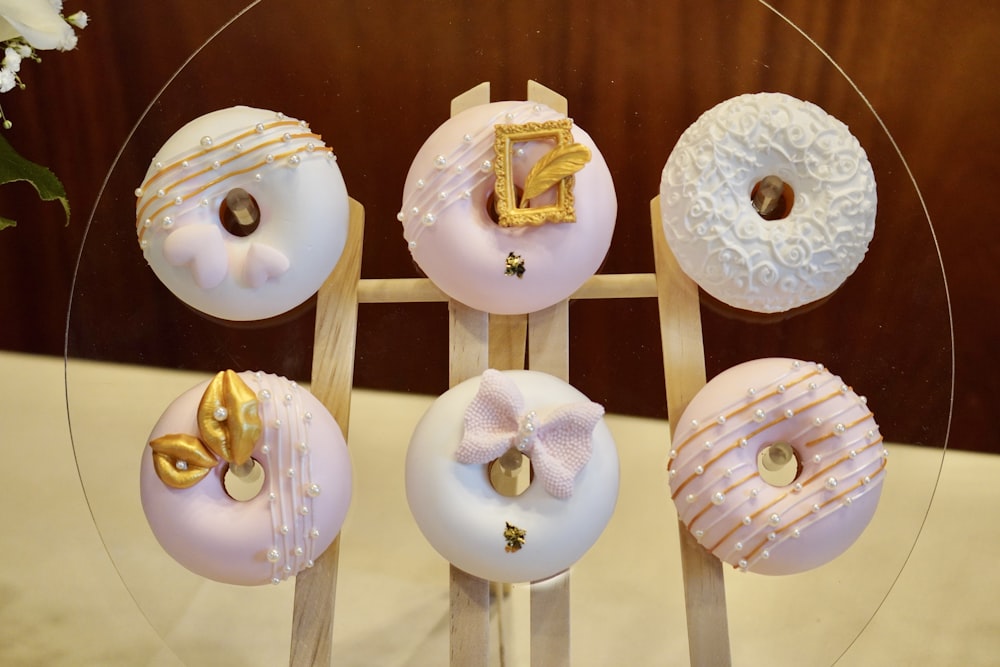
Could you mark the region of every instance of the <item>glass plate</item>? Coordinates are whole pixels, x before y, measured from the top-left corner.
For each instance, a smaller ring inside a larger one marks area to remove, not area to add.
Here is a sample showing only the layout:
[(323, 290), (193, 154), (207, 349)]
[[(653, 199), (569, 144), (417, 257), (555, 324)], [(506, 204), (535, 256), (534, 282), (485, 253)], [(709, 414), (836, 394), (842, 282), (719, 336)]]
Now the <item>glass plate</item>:
[[(802, 664), (831, 664), (843, 654), (875, 615), (906, 563), (930, 505), (946, 444), (953, 386), (951, 322), (945, 280), (931, 224), (905, 162), (879, 117), (840, 68), (798, 29), (763, 2), (608, 3), (590, 8), (515, 1), (473, 9), (460, 2), (354, 4), (267, 0), (251, 3), (208, 40), (165, 85), (122, 146), (89, 222), (72, 293), (67, 334), (67, 396), (74, 450), (93, 519), (122, 580), (170, 653), (185, 664), (275, 664), (287, 660), (293, 586), (242, 588), (209, 582), (185, 571), (160, 550), (146, 524), (138, 498), (138, 462), (149, 432), (164, 408), (180, 393), (220, 368), (259, 369), (307, 381), (312, 349), (313, 303), (267, 322), (236, 324), (209, 319), (176, 300), (144, 264), (134, 236), (134, 195), (154, 152), (177, 128), (198, 115), (237, 103), (267, 108), (308, 120), (335, 150), (351, 196), (366, 206), (364, 277), (416, 276), (395, 218), (409, 161), (427, 136), (447, 117), (450, 99), (482, 81), (491, 81), (494, 99), (523, 99), (526, 79), (534, 79), (568, 98), (571, 117), (596, 139), (616, 179), (620, 215), (604, 273), (651, 273), (649, 200), (658, 193), (661, 169), (680, 133), (705, 110), (734, 95), (771, 89), (813, 101), (848, 124), (867, 151), (876, 173), (879, 206), (875, 238), (864, 263), (830, 299), (787, 317), (747, 317), (704, 301), (703, 322), (709, 375), (754, 357), (787, 356), (823, 362), (869, 398), (886, 440), (923, 446), (917, 465), (890, 467), (879, 514), (857, 544), (836, 561), (805, 574), (780, 578), (725, 573), (734, 664)], [(358, 484), (342, 557), (334, 651), (337, 664), (361, 664), (377, 655), (383, 664), (441, 664), (446, 657), (447, 573), (407, 520), (399, 476)], [(647, 465), (661, 472), (645, 490), (651, 510), (640, 530), (612, 529), (574, 571), (574, 665), (604, 664), (638, 645), (649, 664), (679, 664), (687, 660), (676, 538), (665, 474), (666, 426), (662, 442), (618, 444), (650, 453)], [(655, 299), (576, 302), (572, 311), (571, 381), (611, 411), (626, 411), (643, 396), (665, 417)], [(361, 306), (356, 383), (426, 394), (442, 393), (447, 381), (447, 325), (443, 305)], [(351, 421), (356, 473), (360, 481), (381, 456), (401, 460), (406, 442), (378, 444), (383, 420), (361, 416)], [(398, 432), (407, 433), (427, 401), (399, 396)], [(631, 558), (640, 551), (663, 570), (651, 581), (629, 580)], [(609, 631), (608, 609), (636, 633)], [(366, 548), (381, 555), (364, 562), (352, 556)], [(168, 37), (159, 37), (140, 58), (152, 56)], [(586, 584), (602, 575), (612, 588)], [(357, 442), (374, 443), (374, 451), (358, 451)], [(435, 586), (423, 585), (428, 566)], [(402, 628), (423, 639), (405, 640)], [(388, 372), (375, 361), (390, 358)]]

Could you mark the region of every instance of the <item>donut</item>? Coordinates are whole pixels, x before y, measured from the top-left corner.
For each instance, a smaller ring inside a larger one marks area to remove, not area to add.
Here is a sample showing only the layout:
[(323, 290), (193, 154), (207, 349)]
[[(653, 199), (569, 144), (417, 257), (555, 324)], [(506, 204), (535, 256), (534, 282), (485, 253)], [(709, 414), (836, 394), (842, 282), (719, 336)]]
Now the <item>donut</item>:
[(877, 200), (875, 181), (866, 153), (846, 125), (815, 105), (781, 93), (745, 94), (723, 102), (706, 112), (682, 134), (663, 168), (660, 192), (663, 230), (669, 245), (683, 271), (713, 297), (733, 307), (763, 313), (781, 312), (819, 300), (832, 293), (859, 267), (874, 233)]
[[(820, 364), (782, 358), (766, 358), (739, 364), (714, 377), (693, 399), (677, 423), (670, 453), (669, 473), (670, 487), (680, 519), (702, 546), (723, 561), (742, 570), (771, 575), (792, 574), (817, 567), (839, 556), (858, 538), (873, 517), (882, 490), (888, 453), (866, 400)], [(766, 457), (772, 446), (787, 452), (785, 468), (769, 473)]]
[[(407, 500), (413, 517), (428, 542), (449, 562), (472, 575), (492, 581), (513, 583), (543, 580), (568, 569), (594, 544), (609, 520), (616, 504), (618, 487), (618, 460), (614, 441), (602, 418), (603, 408), (560, 379), (537, 371), (490, 371), (459, 384), (436, 399), (415, 428), (407, 452), (405, 478)], [(530, 459), (531, 482), (520, 495), (505, 495), (496, 490), (490, 480), (490, 465), (512, 448)]]
[(430, 280), (448, 296), (478, 310), (501, 314), (518, 314), (538, 311), (567, 298), (599, 269), (610, 245), (617, 212), (615, 190), (608, 167), (590, 136), (563, 115), (540, 103), (508, 101), (475, 106), (455, 115), (433, 132), (416, 154), (405, 181), (402, 207), (398, 217), (414, 261)]
[(333, 153), (306, 123), (271, 111), (240, 106), (214, 111), (185, 124), (157, 152), (136, 195), (136, 234), (145, 259), (161, 282), (187, 305), (217, 318), (238, 321), (266, 319), (293, 309), (314, 295), (338, 261), (346, 241), (349, 205), (345, 185)]
[[(195, 574), (225, 583), (244, 585), (276, 584), (313, 565), (339, 532), (349, 505), (352, 483), (350, 460), (343, 434), (329, 412), (309, 391), (282, 377), (265, 373), (224, 371), (179, 396), (170, 404), (152, 430), (141, 458), (140, 491), (144, 513), (158, 542), (171, 557)], [(226, 487), (232, 480), (230, 467), (249, 464), (264, 477), (258, 493), (248, 500), (235, 500)]]

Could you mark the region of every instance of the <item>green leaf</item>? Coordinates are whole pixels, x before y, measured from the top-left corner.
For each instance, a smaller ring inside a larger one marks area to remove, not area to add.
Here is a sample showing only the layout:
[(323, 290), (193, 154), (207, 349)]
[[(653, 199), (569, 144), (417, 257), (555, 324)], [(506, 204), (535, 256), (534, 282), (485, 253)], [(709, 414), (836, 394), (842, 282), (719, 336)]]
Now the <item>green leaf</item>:
[[(30, 183), (43, 201), (57, 200), (63, 205), (68, 225), (70, 214), (70, 208), (64, 187), (58, 178), (47, 168), (32, 162), (20, 156), (1, 133), (0, 136), (0, 185), (18, 181), (24, 181)], [(15, 226), (17, 222), (0, 216), (0, 229)]]

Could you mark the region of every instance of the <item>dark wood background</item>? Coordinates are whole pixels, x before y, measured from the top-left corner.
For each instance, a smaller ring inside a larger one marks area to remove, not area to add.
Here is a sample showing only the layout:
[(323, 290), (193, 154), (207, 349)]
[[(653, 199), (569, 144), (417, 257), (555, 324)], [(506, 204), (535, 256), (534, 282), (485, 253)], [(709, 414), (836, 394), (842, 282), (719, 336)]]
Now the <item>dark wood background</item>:
[[(85, 238), (69, 323), (70, 356), (181, 368), (255, 368), (308, 378), (312, 313), (308, 306), (276, 321), (239, 326), (207, 320), (175, 300), (144, 265), (133, 234), (133, 192), (158, 146), (181, 124), (202, 113), (237, 103), (269, 108), (308, 120), (335, 150), (351, 195), (367, 207), (363, 278), (416, 276), (395, 219), (406, 171), (421, 142), (447, 117), (449, 99), (481, 81), (492, 81), (494, 99), (522, 99), (527, 78), (566, 94), (573, 118), (593, 136), (611, 167), (620, 198), (617, 231), (604, 273), (651, 272), (648, 202), (658, 191), (660, 171), (677, 137), (703, 111), (733, 95), (773, 89), (811, 100), (848, 123), (871, 157), (880, 191), (876, 235), (864, 264), (832, 298), (787, 318), (748, 317), (704, 301), (703, 312), (710, 375), (747, 358), (778, 355), (822, 361), (869, 397), (887, 439), (941, 447), (946, 435), (954, 352), (956, 383), (950, 447), (990, 451), (1000, 449), (991, 414), (999, 394), (996, 353), (1000, 247), (993, 198), (998, 179), (1000, 6), (990, 0), (774, 1), (774, 5), (831, 54), (869, 100), (895, 139), (922, 190), (946, 270), (954, 322), (954, 345), (935, 240), (905, 166), (874, 115), (844, 77), (800, 34), (757, 0), (484, 3), (447, 1), (356, 3), (264, 0), (197, 54), (143, 116), (158, 92), (195, 49), (244, 4), (243, 0), (140, 2), (68, 1), (66, 10), (86, 9), (93, 20), (73, 53), (43, 53), (43, 64), (27, 63), (21, 73), (29, 88), (2, 95), (3, 110), (16, 124), (6, 135), (27, 157), (48, 165), (63, 179), (74, 207), (72, 222), (64, 228), (58, 205), (38, 203), (27, 185), (0, 186), (0, 211), (21, 221), (18, 228), (0, 233), (0, 348), (62, 355), (74, 268)], [(644, 299), (572, 304), (571, 381), (613, 411), (664, 417), (665, 404), (655, 302)], [(356, 385), (439, 394), (446, 386), (446, 309), (440, 305), (361, 306)]]

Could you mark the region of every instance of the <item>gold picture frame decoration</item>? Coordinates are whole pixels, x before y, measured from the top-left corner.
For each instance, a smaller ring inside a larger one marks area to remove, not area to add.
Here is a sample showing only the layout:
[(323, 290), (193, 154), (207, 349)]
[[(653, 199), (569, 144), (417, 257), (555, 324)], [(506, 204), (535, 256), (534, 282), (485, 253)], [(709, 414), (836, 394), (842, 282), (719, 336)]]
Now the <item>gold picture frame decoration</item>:
[[(575, 175), (591, 158), (591, 152), (586, 146), (573, 141), (571, 119), (562, 119), (552, 121), (499, 125), (495, 126), (495, 159), (493, 165), (496, 177), (494, 205), (500, 227), (539, 226), (546, 223), (575, 222), (574, 195)], [(525, 179), (523, 191), (520, 195), (514, 181), (512, 158), (516, 144), (544, 141), (553, 143), (553, 148), (534, 164)], [(557, 200), (552, 204), (534, 207), (528, 205), (531, 199), (555, 187)]]

